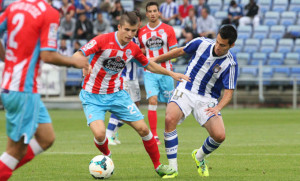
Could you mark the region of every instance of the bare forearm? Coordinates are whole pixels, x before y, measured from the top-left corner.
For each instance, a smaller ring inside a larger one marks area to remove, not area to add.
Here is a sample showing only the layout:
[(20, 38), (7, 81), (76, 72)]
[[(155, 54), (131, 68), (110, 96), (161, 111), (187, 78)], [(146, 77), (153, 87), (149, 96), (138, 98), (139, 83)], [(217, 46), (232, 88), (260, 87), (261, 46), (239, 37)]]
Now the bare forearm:
[(233, 94), (234, 90), (232, 89), (225, 89), (224, 94), (221, 100), (218, 104), (217, 106), (219, 110), (221, 110), (231, 101)]
[(146, 67), (145, 68), (150, 71), (154, 73), (167, 75), (171, 76), (172, 72), (168, 70), (153, 62), (150, 62), (148, 66)]
[(164, 54), (157, 57), (155, 57), (155, 62), (159, 63), (164, 62), (171, 59), (176, 58), (185, 54), (184, 49), (183, 51), (183, 47), (179, 47), (181, 48), (177, 48), (173, 49), (167, 53)]
[(5, 51), (3, 46), (1, 42), (0, 43), (0, 58), (3, 62), (5, 59)]

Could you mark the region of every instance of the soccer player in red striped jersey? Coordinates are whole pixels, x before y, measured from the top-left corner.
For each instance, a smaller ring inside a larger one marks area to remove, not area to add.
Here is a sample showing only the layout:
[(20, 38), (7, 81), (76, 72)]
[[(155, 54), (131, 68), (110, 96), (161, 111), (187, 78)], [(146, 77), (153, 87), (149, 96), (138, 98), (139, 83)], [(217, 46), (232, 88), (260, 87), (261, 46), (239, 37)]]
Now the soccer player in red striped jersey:
[(148, 60), (143, 54), (140, 48), (132, 40), (136, 33), (138, 28), (138, 19), (135, 12), (125, 12), (121, 17), (120, 23), (118, 26), (118, 31), (106, 34), (100, 35), (94, 38), (73, 55), (75, 57), (89, 56), (90, 67), (89, 72), (84, 72), (85, 76), (82, 89), (80, 93), (80, 97), (88, 124), (94, 136), (94, 142), (97, 148), (105, 155), (110, 156), (111, 152), (108, 147), (108, 140), (105, 134), (105, 113), (108, 111), (112, 113), (119, 119), (123, 121), (135, 129), (142, 138), (144, 146), (152, 161), (156, 172), (162, 177), (175, 173), (175, 170), (166, 165), (160, 164), (160, 154), (155, 140), (151, 132), (143, 119), (143, 116), (131, 99), (128, 93), (123, 88), (123, 79), (121, 75), (124, 68), (130, 61), (134, 61), (149, 70), (156, 73), (168, 75), (179, 81), (182, 79), (189, 80), (187, 76), (170, 71)]
[[(159, 18), (160, 14), (158, 4), (155, 2), (148, 2), (146, 6), (146, 15), (149, 21), (147, 25), (140, 29), (138, 37), (142, 48), (148, 58), (156, 57), (160, 55), (164, 54), (177, 47), (177, 41), (175, 33), (173, 28), (166, 24), (161, 22)], [(148, 108), (148, 117), (150, 128), (156, 139), (157, 144), (160, 144), (156, 129), (157, 129), (157, 112), (156, 112), (158, 101), (161, 102), (167, 103), (174, 88), (174, 82), (172, 78), (168, 76), (155, 74), (154, 72), (149, 71), (145, 70), (144, 75), (144, 81), (147, 97), (149, 103)], [(159, 63), (160, 66), (172, 71), (172, 65), (170, 60), (168, 60), (163, 62)]]
[(15, 169), (23, 165), (31, 160), (38, 154), (44, 151), (50, 147), (54, 141), (55, 137), (50, 117), (46, 108), (40, 98), (38, 87), (40, 86), (41, 66), (43, 62), (60, 65), (74, 66), (78, 68), (84, 68), (88, 69), (89, 66), (87, 58), (83, 57), (74, 58), (62, 56), (56, 52), (57, 46), (57, 32), (59, 25), (59, 13), (47, 3), (43, 0), (20, 0), (9, 5), (5, 11), (0, 16), (0, 35), (7, 30), (8, 38), (5, 53), (1, 44), (0, 49), (0, 56), (5, 64), (1, 85), (1, 97), (6, 113), (6, 127), (8, 138), (6, 150), (0, 157), (0, 181), (5, 181), (9, 179)]

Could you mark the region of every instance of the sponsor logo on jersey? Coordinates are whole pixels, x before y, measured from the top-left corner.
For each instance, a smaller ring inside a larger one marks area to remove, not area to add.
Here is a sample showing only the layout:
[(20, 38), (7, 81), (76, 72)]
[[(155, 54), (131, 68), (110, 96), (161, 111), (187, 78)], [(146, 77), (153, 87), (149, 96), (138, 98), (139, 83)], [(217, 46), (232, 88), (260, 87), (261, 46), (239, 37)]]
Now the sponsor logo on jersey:
[(92, 40), (86, 44), (83, 48), (84, 51), (88, 51), (87, 50), (92, 48), (97, 44), (96, 40)]
[(58, 25), (57, 23), (51, 23), (49, 27), (48, 39), (55, 40), (57, 39)]
[(213, 68), (213, 72), (216, 73), (218, 73), (221, 69), (221, 68), (217, 63)]
[(104, 70), (110, 74), (116, 74), (123, 70), (123, 69), (125, 66), (126, 65), (125, 60), (124, 60), (119, 56), (115, 57), (110, 57), (103, 60), (103, 64)]
[(156, 50), (158, 50), (162, 48), (164, 44), (163, 40), (159, 37), (155, 36), (153, 36), (147, 40), (146, 43), (146, 47), (153, 51)]

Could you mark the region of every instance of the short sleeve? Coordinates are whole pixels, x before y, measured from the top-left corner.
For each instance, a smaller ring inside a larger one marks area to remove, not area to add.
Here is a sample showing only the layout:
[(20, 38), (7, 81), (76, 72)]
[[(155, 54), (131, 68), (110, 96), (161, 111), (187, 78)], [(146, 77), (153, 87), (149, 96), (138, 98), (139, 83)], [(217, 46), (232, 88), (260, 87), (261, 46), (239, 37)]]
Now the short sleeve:
[(59, 12), (52, 8), (49, 8), (45, 14), (42, 24), (41, 35), (40, 34), (41, 46), (41, 50), (54, 51), (56, 51), (57, 47), (58, 30), (59, 26)]
[(102, 34), (104, 35), (100, 35), (96, 37), (91, 40), (86, 44), (82, 47), (80, 49), (85, 56), (88, 56), (97, 52), (101, 50), (101, 45), (105, 44), (106, 40), (105, 42), (105, 35), (107, 34)]
[(146, 67), (150, 62), (142, 52), (140, 48), (139, 49), (137, 45), (134, 46), (136, 46), (135, 51), (136, 49), (136, 52), (134, 56), (135, 60), (133, 60), (138, 66), (142, 67)]
[(203, 40), (200, 38), (195, 38), (186, 45), (183, 50), (188, 54), (194, 54), (198, 48), (200, 44), (201, 44)]
[(169, 49), (171, 49), (178, 46), (177, 43), (177, 41), (174, 29), (171, 27), (169, 30), (168, 43)]
[(140, 45), (141, 48), (145, 48), (144, 44), (142, 40), (142, 35), (139, 30), (138, 37), (138, 38)]
[(238, 69), (238, 65), (229, 65), (226, 70), (222, 73), (222, 81), (225, 89), (235, 89), (236, 87), (237, 79)]

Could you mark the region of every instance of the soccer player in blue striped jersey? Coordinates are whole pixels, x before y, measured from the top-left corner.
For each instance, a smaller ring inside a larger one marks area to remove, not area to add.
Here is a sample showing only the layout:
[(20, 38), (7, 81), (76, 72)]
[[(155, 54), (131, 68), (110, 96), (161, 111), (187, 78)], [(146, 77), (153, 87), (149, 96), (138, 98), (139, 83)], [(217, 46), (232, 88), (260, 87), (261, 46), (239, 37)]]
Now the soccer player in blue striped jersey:
[[(192, 152), (192, 156), (196, 163), (199, 175), (202, 176), (210, 176), (204, 158), (218, 148), (225, 138), (225, 129), (223, 120), (220, 112), (231, 100), (236, 85), (238, 69), (238, 65), (235, 55), (228, 50), (233, 47), (237, 37), (237, 31), (232, 25), (225, 25), (219, 30), (216, 41), (208, 39), (202, 37), (194, 39), (185, 46), (171, 51), (163, 55), (150, 59), (151, 61), (160, 62), (168, 59), (172, 59), (187, 54), (193, 55), (184, 74), (191, 78), (191, 82), (179, 82), (167, 106), (165, 122), (165, 148), (169, 162), (169, 165), (178, 170), (177, 161), (178, 138), (177, 133), (176, 126), (184, 121), (187, 116), (192, 113), (197, 122), (207, 130), (209, 134), (201, 147)], [(177, 176), (178, 172), (165, 177), (172, 178)], [(224, 90), (224, 94), (218, 103), (222, 88)]]
[[(126, 90), (129, 94), (132, 100), (136, 105), (137, 107), (139, 106), (139, 102), (141, 98), (140, 88), (137, 76), (137, 68), (138, 68), (137, 64), (133, 61), (132, 61), (126, 65), (122, 72), (122, 76), (124, 80), (124, 90)], [(106, 130), (106, 136), (108, 139), (108, 144), (110, 145), (114, 145), (121, 144), (120, 140), (119, 139), (118, 129), (124, 125), (124, 122), (120, 120), (113, 114), (112, 113)], [(135, 11), (136, 14), (139, 20), (139, 24), (138, 28), (140, 28), (141, 24), (142, 15), (138, 12), (140, 11)], [(140, 47), (140, 44), (137, 36), (131, 40), (135, 43)]]

